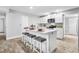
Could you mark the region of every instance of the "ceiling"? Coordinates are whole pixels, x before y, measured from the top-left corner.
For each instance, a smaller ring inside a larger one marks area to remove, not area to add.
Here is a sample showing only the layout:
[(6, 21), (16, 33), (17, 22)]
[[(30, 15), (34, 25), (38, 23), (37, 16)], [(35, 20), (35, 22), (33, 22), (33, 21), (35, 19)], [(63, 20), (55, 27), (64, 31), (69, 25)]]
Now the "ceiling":
[(32, 8), (29, 7), (31, 6), (6, 6), (4, 7), (3, 5), (3, 8), (13, 9), (14, 10), (28, 14), (34, 15), (37, 16), (45, 15), (51, 12), (57, 12), (59, 11), (57, 10), (62, 11), (70, 9), (77, 8), (79, 6), (32, 6)]

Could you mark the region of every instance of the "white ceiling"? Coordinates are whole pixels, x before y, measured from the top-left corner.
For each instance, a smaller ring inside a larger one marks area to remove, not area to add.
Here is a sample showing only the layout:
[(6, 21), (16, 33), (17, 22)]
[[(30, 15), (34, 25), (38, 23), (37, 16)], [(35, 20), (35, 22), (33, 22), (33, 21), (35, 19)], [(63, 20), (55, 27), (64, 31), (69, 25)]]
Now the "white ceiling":
[(7, 9), (11, 8), (11, 9), (19, 11), (25, 13), (33, 15), (38, 16), (44, 15), (50, 12), (56, 12), (56, 10), (61, 10), (61, 11), (70, 9), (78, 7), (79, 6), (33, 6), (33, 9), (30, 9), (29, 6), (7, 6), (9, 7), (5, 6), (4, 8), (9, 8)]

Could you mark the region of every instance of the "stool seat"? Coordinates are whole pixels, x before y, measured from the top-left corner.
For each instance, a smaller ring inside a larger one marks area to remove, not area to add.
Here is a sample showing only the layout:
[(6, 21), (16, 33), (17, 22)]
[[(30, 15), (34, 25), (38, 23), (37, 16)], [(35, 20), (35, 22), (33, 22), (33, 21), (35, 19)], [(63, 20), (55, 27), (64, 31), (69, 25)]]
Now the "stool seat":
[(30, 37), (31, 35), (32, 34), (28, 34), (26, 35)]
[(36, 35), (32, 35), (29, 37), (33, 38), (37, 36)]
[(30, 37), (32, 38), (37, 36), (36, 35), (30, 34), (26, 35)]
[(30, 33), (25, 32), (21, 33), (25, 35), (26, 35)]
[(35, 41), (36, 40), (40, 42), (42, 42), (46, 41), (46, 39), (41, 37), (35, 37)]

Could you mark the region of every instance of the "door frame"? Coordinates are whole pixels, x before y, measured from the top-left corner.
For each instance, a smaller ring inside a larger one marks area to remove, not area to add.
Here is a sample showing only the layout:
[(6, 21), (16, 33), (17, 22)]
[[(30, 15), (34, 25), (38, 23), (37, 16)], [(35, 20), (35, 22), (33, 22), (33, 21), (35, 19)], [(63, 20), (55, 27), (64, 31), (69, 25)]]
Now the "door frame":
[(0, 19), (1, 20), (3, 21), (3, 31), (1, 32), (0, 33), (4, 33), (4, 28), (5, 26), (4, 19)]
[[(79, 15), (78, 14), (69, 14), (64, 16), (64, 22), (66, 19), (67, 15), (70, 19), (71, 17), (77, 17), (77, 23), (79, 21)], [(78, 26), (79, 26), (79, 24), (77, 24), (78, 25), (76, 29), (77, 29), (77, 36), (78, 36)], [(64, 33), (64, 35), (68, 35), (68, 33), (66, 34)], [(64, 30), (65, 30), (65, 25), (64, 25)], [(69, 29), (68, 30), (69, 31)], [(70, 17), (69, 16), (70, 16)], [(69, 27), (69, 26), (68, 27)], [(65, 31), (64, 32), (65, 32)]]

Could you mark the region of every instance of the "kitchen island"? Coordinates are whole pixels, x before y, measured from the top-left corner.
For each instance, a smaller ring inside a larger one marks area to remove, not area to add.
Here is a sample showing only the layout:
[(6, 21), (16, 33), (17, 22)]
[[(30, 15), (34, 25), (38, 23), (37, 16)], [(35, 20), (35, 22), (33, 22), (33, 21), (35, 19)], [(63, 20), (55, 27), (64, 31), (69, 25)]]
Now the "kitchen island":
[(43, 46), (43, 51), (47, 53), (47, 52), (50, 53), (48, 52), (53, 52), (53, 51), (56, 47), (56, 42), (57, 30), (55, 29), (45, 29), (41, 31), (39, 31), (36, 29), (32, 30), (28, 29), (26, 29), (26, 33), (27, 32), (31, 34), (35, 34), (34, 35), (42, 37), (46, 39), (46, 47), (44, 48)]

